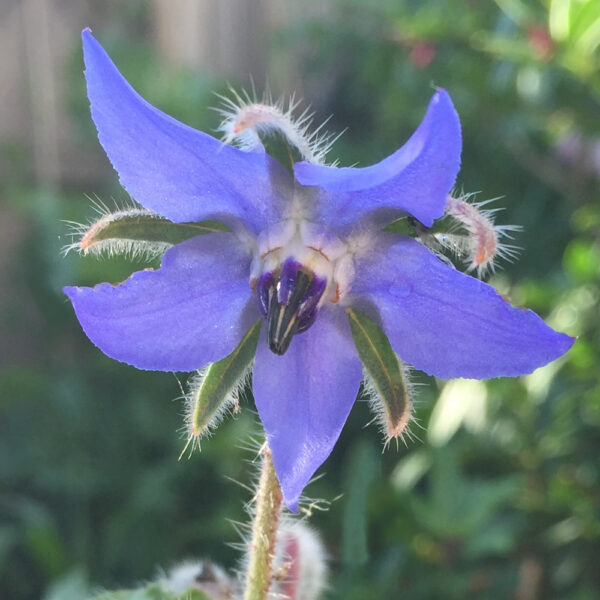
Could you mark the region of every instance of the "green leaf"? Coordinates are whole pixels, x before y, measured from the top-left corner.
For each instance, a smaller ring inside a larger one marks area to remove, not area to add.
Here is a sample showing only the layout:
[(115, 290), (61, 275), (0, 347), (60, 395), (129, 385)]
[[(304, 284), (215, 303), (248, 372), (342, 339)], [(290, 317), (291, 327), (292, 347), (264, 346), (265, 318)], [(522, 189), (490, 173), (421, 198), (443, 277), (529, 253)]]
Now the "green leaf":
[(244, 380), (248, 369), (254, 360), (262, 319), (258, 319), (250, 329), (233, 352), (222, 360), (210, 364), (191, 381), (189, 422), (190, 426), (190, 439), (197, 439), (209, 430), (219, 420), (235, 398), (235, 393)]
[(377, 393), (373, 406), (379, 417), (388, 439), (395, 438), (403, 432), (409, 420), (411, 412), (411, 393), (407, 370), (395, 354), (386, 335), (375, 322), (359, 311), (349, 308), (347, 312), (349, 316), (354, 342), (368, 378), (366, 382), (368, 391)]
[(346, 492), (344, 500), (342, 539), (342, 559), (344, 565), (351, 568), (365, 564), (369, 559), (367, 540), (367, 526), (368, 522), (367, 507), (370, 492), (374, 483), (379, 463), (379, 457), (369, 444), (361, 442), (353, 451), (348, 461), (346, 471)]
[(409, 500), (413, 519), (424, 529), (439, 538), (473, 539), (477, 535), (486, 535), (487, 530), (497, 515), (499, 510), (514, 503), (519, 487), (519, 481), (512, 476), (496, 477), (490, 480), (475, 479), (467, 476), (461, 466), (459, 452), (456, 445), (449, 444), (442, 449), (433, 450), (431, 457), (433, 461), (427, 480), (426, 492), (422, 494), (411, 493)]
[(43, 597), (43, 600), (81, 600), (89, 595), (89, 587), (85, 573), (78, 567), (67, 573), (57, 580), (52, 583)]

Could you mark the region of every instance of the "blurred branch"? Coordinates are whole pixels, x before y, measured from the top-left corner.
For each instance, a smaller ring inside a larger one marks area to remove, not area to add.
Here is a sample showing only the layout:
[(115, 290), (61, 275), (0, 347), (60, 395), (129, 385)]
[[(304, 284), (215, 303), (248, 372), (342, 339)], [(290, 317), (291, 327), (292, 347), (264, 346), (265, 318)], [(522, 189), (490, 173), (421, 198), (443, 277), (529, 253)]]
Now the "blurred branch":
[(528, 141), (520, 139), (503, 137), (502, 140), (504, 145), (520, 165), (531, 173), (537, 178), (548, 186), (566, 197), (572, 202), (576, 204), (580, 202), (581, 194), (581, 189), (579, 186), (575, 187), (572, 181), (557, 162), (549, 158), (542, 153), (537, 151)]
[(26, 53), (29, 82), (29, 87), (33, 125), (34, 157), (34, 170), (37, 182), (48, 186), (56, 185), (60, 178), (59, 142), (58, 137), (58, 108), (57, 91), (54, 80), (55, 68), (49, 32), (49, 13), (48, 0), (23, 0), (22, 9), (24, 25), (23, 29), (26, 41)]

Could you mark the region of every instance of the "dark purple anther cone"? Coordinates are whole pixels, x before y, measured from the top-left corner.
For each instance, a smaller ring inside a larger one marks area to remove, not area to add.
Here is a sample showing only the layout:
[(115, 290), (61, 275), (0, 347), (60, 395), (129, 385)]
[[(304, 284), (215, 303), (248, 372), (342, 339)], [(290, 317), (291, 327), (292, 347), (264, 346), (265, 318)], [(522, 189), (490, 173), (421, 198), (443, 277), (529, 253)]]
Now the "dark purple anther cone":
[(281, 273), (279, 277), (279, 282), (277, 286), (277, 298), (280, 304), (287, 304), (296, 286), (298, 272), (301, 268), (303, 266), (294, 259), (288, 258), (283, 264), (281, 268)]
[(260, 311), (267, 319), (269, 348), (276, 354), (283, 355), (288, 348), (294, 335), (306, 331), (315, 321), (318, 310), (318, 304), (327, 286), (327, 280), (316, 276), (313, 272), (307, 269), (293, 259), (287, 259), (279, 271), (263, 274), (259, 279), (257, 286), (257, 295)]

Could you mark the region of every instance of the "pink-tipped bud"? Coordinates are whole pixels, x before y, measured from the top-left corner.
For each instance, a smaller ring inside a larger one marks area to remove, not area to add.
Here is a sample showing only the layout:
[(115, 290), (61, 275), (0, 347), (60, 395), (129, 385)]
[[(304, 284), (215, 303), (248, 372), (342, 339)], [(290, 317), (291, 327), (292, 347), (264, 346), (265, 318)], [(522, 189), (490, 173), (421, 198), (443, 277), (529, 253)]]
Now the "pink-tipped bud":
[[(167, 231), (163, 239), (157, 239), (156, 232), (164, 222), (168, 231), (170, 223), (152, 212), (145, 209), (134, 207), (111, 211), (108, 207), (98, 202), (95, 207), (100, 217), (86, 224), (84, 223), (66, 222), (71, 230), (70, 234), (74, 241), (62, 249), (64, 254), (74, 250), (84, 255), (89, 254), (99, 256), (125, 255), (133, 259), (152, 259), (161, 255), (172, 245)], [(152, 230), (152, 234), (146, 233)]]
[(135, 205), (112, 209), (98, 199), (90, 199), (98, 217), (87, 223), (67, 222), (73, 242), (63, 248), (64, 255), (74, 250), (86, 255), (103, 256), (124, 255), (134, 259), (153, 259), (159, 257), (170, 247), (197, 235), (227, 230), (226, 226), (213, 222), (185, 223), (174, 223), (153, 212)]
[(199, 590), (212, 600), (232, 600), (234, 587), (232, 578), (220, 567), (209, 561), (188, 561), (174, 567), (159, 582), (161, 587), (166, 591), (178, 595), (188, 594), (192, 590)]
[(498, 209), (483, 209), (482, 207), (492, 201), (477, 203), (468, 202), (468, 195), (458, 199), (448, 195), (444, 213), (456, 221), (464, 233), (437, 234), (436, 237), (443, 246), (449, 248), (460, 255), (464, 255), (468, 261), (468, 269), (477, 271), (478, 276), (482, 276), (489, 270), (493, 271), (495, 267), (495, 261), (498, 257), (510, 260), (516, 258), (518, 247), (503, 242), (503, 238), (511, 238), (511, 233), (520, 230), (518, 226), (497, 226), (494, 222), (494, 214)]
[(219, 128), (224, 134), (223, 139), (224, 143), (234, 143), (243, 150), (251, 151), (261, 146), (261, 137), (277, 133), (283, 136), (291, 146), (295, 147), (304, 160), (316, 164), (324, 164), (327, 152), (338, 137), (322, 131), (324, 123), (311, 132), (312, 115), (307, 109), (296, 118), (293, 114), (300, 104), (292, 97), (286, 102), (282, 99), (274, 103), (268, 93), (262, 102), (253, 101), (248, 94), (239, 95), (232, 90), (232, 98), (222, 96), (223, 108), (217, 109), (223, 118)]
[(303, 522), (284, 519), (278, 533), (274, 560), (272, 596), (284, 600), (316, 600), (325, 588), (327, 569), (324, 547), (318, 535)]

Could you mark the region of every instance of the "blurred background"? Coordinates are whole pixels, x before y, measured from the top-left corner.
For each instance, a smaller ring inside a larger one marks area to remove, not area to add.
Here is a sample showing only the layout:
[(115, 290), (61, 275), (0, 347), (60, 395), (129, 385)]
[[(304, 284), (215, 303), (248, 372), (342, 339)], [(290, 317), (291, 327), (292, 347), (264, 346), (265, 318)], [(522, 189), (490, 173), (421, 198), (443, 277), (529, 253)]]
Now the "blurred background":
[(521, 258), (493, 275), (490, 282), (519, 305), (531, 306), (556, 328), (580, 337), (568, 356), (526, 377), (482, 382), (460, 380), (447, 383), (420, 375), (414, 439), (385, 450), (365, 402), (358, 402), (333, 454), (306, 494), (320, 500), (310, 521), (321, 531), (331, 558), (331, 599), (434, 599), (483, 598), (592, 600), (600, 597), (600, 378), (600, 314), (600, 3), (596, 0), (134, 0), (0, 0), (0, 598), (12, 599), (79, 600), (98, 589), (134, 586), (185, 558), (209, 556), (229, 568), (238, 564), (237, 534), (230, 520), (243, 520), (248, 483), (254, 473), (247, 441), (259, 432), (249, 392), (240, 415), (225, 422), (190, 460), (177, 460), (183, 446), (181, 384), (172, 374), (140, 372), (104, 357), (84, 336), (60, 289), (64, 285), (117, 281), (145, 265), (117, 259), (103, 260), (60, 254), (70, 240), (64, 219), (83, 222), (94, 216), (86, 195), (117, 203), (128, 200), (99, 145), (88, 113), (79, 32), (89, 25), (128, 79), (149, 101), (186, 123), (213, 132), (219, 124), (214, 93), (269, 82), (275, 94), (297, 92), (333, 130), (347, 129), (330, 154), (344, 165), (374, 163), (398, 147), (419, 123), (435, 84), (449, 89), (461, 117), (464, 136), (463, 167), (457, 184), (482, 199), (502, 196), (498, 222), (523, 225)]

